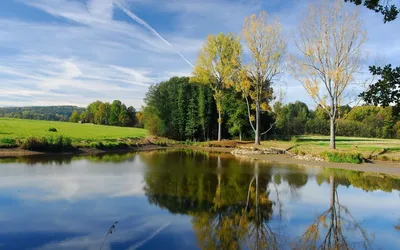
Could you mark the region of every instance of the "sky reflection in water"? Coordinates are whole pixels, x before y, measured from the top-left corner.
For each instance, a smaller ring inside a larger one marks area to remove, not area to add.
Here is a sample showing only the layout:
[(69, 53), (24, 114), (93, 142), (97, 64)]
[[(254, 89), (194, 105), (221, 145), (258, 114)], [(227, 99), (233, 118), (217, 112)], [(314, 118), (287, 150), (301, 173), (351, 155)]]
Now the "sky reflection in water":
[(15, 160), (0, 160), (0, 249), (99, 249), (110, 226), (117, 220), (116, 231), (107, 237), (103, 249), (196, 249), (200, 248), (215, 249), (239, 248), (246, 249), (285, 249), (298, 248), (309, 249), (316, 246), (362, 249), (366, 246), (370, 248), (395, 249), (400, 246), (400, 232), (396, 231), (396, 225), (400, 225), (400, 180), (357, 172), (271, 165), (236, 159), (229, 155), (176, 151), (162, 151), (119, 155), (106, 155), (98, 157), (22, 158)]

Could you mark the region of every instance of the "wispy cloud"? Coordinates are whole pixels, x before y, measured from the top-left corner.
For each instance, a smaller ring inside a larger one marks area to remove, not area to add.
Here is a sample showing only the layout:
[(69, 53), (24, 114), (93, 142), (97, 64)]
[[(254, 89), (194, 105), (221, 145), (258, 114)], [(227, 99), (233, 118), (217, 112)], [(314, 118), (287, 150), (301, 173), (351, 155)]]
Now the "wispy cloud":
[[(264, 10), (273, 18), (280, 18), (291, 51), (295, 50), (292, 40), (297, 26), (310, 1), (293, 0), (288, 2), (251, 0), (219, 0), (191, 1), (179, 0), (162, 2), (155, 0), (121, 0), (117, 3), (111, 0), (14, 0), (27, 6), (24, 12), (16, 8), (12, 16), (0, 16), (0, 84), (1, 96), (0, 105), (67, 104), (75, 103), (83, 106), (96, 99), (109, 100), (118, 99), (136, 107), (141, 107), (148, 86), (174, 75), (189, 75), (192, 69), (191, 62), (195, 61), (203, 42), (208, 34), (215, 34), (221, 32), (233, 32), (239, 36), (245, 16)], [(364, 8), (360, 8), (361, 15), (370, 38), (365, 47), (370, 59), (365, 63), (365, 72), (378, 53), (387, 63), (400, 64), (400, 33), (393, 31), (397, 28), (399, 20), (384, 25), (381, 16)], [(313, 106), (312, 101), (299, 83), (287, 75), (280, 79), (288, 86), (286, 101), (301, 100)], [(355, 8), (354, 4), (346, 4), (346, 8)], [(43, 18), (37, 18), (38, 13), (43, 13)], [(393, 4), (400, 4), (400, 0), (395, 0)], [(118, 3), (123, 6), (123, 11), (118, 7)], [(29, 15), (31, 9), (35, 14)]]

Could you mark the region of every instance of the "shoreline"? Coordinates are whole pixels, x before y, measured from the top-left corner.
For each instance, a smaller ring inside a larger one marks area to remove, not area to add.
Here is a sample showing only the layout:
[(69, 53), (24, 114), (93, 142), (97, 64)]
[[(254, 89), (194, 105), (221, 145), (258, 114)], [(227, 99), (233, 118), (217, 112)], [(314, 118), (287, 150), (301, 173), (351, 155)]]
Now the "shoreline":
[[(248, 155), (235, 155), (231, 154), (239, 159), (258, 160), (268, 163), (287, 164), (299, 165), (304, 167), (323, 168), (339, 169), (355, 171), (368, 172), (379, 174), (383, 174), (394, 175), (400, 177), (400, 162), (387, 162), (377, 161), (370, 163), (353, 164), (349, 163), (333, 163), (325, 161), (308, 160), (304, 159), (298, 159), (286, 154), (270, 154)], [(145, 144), (137, 147), (133, 147), (117, 149), (107, 149), (103, 150), (88, 148), (79, 148), (74, 150), (63, 152), (53, 153), (32, 151), (15, 148), (0, 148), (0, 158), (16, 158), (21, 157), (42, 155), (43, 156), (54, 156), (73, 155), (82, 156), (95, 155), (107, 153), (124, 153), (146, 151), (151, 151), (165, 149), (189, 149), (199, 151), (221, 153), (230, 153), (236, 148), (190, 146), (181, 144), (177, 144), (168, 146), (160, 146), (152, 144)]]
[(74, 155), (78, 156), (93, 155), (108, 153), (127, 153), (131, 152), (150, 151), (154, 150), (167, 149), (171, 147), (158, 146), (158, 145), (147, 144), (145, 145), (141, 145), (137, 147), (122, 148), (116, 149), (104, 149), (82, 148), (76, 148), (72, 150), (68, 151), (58, 152), (43, 152), (26, 150), (18, 148), (0, 148), (0, 158), (14, 158), (30, 156), (35, 156), (39, 155), (44, 156), (55, 156)]
[[(400, 177), (400, 162), (396, 162), (388, 163), (390, 162), (377, 161), (370, 163), (353, 164), (349, 163), (333, 163), (325, 161), (320, 161), (301, 159), (297, 159), (292, 156), (285, 154), (272, 154), (250, 155), (235, 155), (231, 154), (239, 159), (258, 160), (268, 163), (287, 164), (301, 165), (305, 167), (322, 168), (338, 169), (355, 171), (368, 172), (380, 174), (394, 175)], [(178, 145), (174, 147), (183, 149), (187, 148), (195, 150), (202, 150), (208, 152), (230, 153), (235, 149), (233, 148), (205, 147)]]

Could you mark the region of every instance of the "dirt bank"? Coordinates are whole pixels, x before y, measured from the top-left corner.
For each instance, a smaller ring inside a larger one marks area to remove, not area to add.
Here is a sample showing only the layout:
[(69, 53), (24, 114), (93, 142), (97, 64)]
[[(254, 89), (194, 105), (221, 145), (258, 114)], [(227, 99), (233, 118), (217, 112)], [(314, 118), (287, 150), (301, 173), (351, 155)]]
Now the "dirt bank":
[(43, 152), (32, 151), (16, 148), (4, 149), (6, 148), (0, 148), (0, 158), (7, 158), (27, 156), (40, 155), (91, 155), (107, 153), (124, 153), (140, 151), (146, 151), (162, 149), (166, 149), (168, 147), (163, 147), (155, 145), (147, 144), (149, 145), (141, 145), (137, 147), (131, 147), (116, 149), (106, 149), (104, 150), (88, 148), (83, 148), (73, 149), (69, 151), (55, 153)]

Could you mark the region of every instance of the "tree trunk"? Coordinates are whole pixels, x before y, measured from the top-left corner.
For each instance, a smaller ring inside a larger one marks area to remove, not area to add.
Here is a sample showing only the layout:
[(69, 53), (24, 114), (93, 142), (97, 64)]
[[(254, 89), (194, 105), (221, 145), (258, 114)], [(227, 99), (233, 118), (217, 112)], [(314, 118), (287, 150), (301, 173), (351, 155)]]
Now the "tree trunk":
[(330, 120), (330, 148), (332, 149), (336, 149), (335, 134), (336, 133), (335, 126), (335, 121), (334, 117), (331, 117)]
[(239, 140), (242, 141), (242, 132), (240, 130), (239, 135)]
[(218, 141), (221, 141), (221, 128), (222, 120), (221, 111), (218, 111), (219, 118), (218, 121)]
[(335, 101), (333, 97), (331, 100), (330, 121), (330, 148), (332, 149), (336, 149), (336, 144), (335, 137), (336, 131), (335, 126), (336, 114), (336, 110)]
[(331, 196), (330, 198), (331, 208), (333, 208), (335, 203), (335, 182), (334, 175), (330, 175), (329, 179), (330, 181), (330, 190), (331, 188), (330, 192), (331, 192), (330, 196)]
[(256, 121), (255, 138), (255, 145), (260, 145), (260, 106), (259, 102), (257, 102), (256, 107)]

